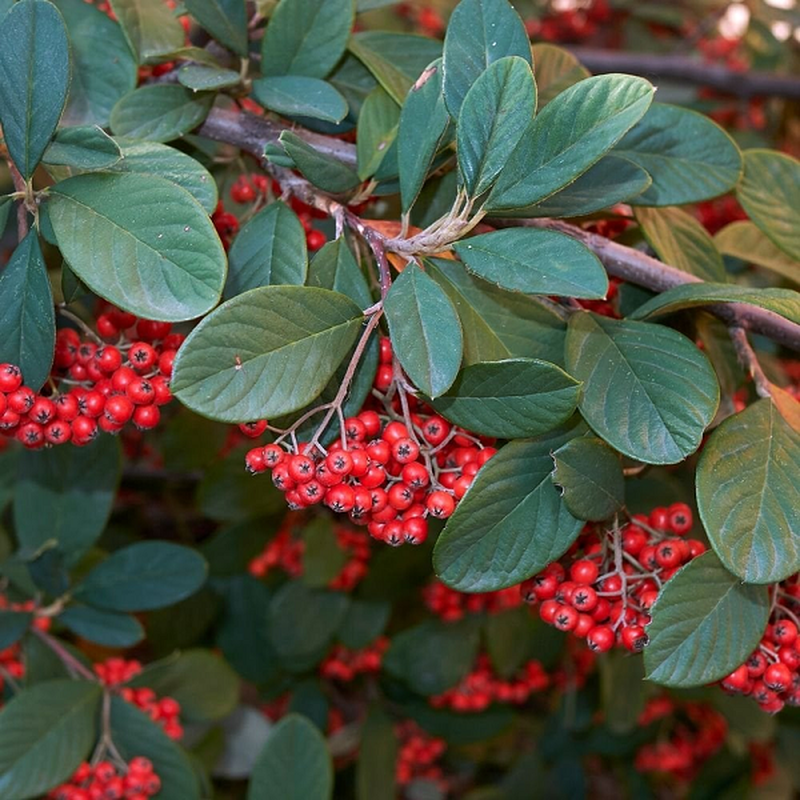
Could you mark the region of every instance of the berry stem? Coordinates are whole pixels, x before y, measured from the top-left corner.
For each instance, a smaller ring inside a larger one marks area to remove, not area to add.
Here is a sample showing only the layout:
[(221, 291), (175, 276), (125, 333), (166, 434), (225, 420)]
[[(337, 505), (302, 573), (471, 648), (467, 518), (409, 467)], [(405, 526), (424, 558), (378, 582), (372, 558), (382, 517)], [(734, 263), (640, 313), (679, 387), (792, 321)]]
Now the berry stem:
[(33, 626), (30, 630), (58, 657), (71, 673), (76, 674), (87, 680), (97, 682), (97, 677), (75, 657), (55, 638)]
[(732, 341), (739, 361), (753, 379), (757, 394), (762, 398), (770, 398), (772, 394), (772, 385), (766, 376), (748, 339), (745, 329), (740, 326), (729, 327), (729, 334)]
[(80, 317), (69, 310), (62, 304), (58, 304), (57, 309), (58, 313), (78, 326), (85, 336), (91, 339), (99, 346), (104, 346), (105, 342), (98, 336), (94, 330), (83, 321)]

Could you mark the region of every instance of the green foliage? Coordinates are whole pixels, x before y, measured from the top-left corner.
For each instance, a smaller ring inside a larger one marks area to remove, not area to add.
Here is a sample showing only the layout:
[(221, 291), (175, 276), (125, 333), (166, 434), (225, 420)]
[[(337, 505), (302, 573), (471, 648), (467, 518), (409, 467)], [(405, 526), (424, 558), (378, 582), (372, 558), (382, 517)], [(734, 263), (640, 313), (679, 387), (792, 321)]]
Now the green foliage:
[(185, 4), (187, 9), (210, 34), (221, 43), (241, 56), (246, 57), (248, 53), (247, 38), (247, 25), (246, 8), (244, 0), (186, 0)]
[(158, 0), (111, 0), (111, 7), (133, 52), (136, 56), (139, 64), (144, 63), (153, 58), (179, 50), (184, 44), (184, 32), (179, 22), (172, 14), (169, 8)]
[(145, 637), (145, 632), (140, 622), (133, 616), (85, 606), (72, 605), (63, 611), (59, 616), (59, 621), (75, 634), (89, 641), (105, 646), (126, 648), (135, 645)]
[(291, 75), (282, 76), (278, 75), (261, 78), (253, 83), (254, 97), (266, 108), (287, 116), (303, 116), (335, 123), (341, 122), (348, 113), (347, 101), (331, 84), (317, 78), (311, 77)]
[(43, 159), (46, 164), (72, 167), (84, 171), (107, 169), (117, 163), (123, 157), (118, 144), (98, 126), (78, 126), (70, 128), (63, 128), (57, 131), (53, 140), (45, 152)]
[(391, 719), (378, 705), (370, 709), (362, 730), (362, 739), (356, 774), (356, 797), (360, 800), (394, 800), (396, 795), (395, 774), (395, 765), (398, 747)]

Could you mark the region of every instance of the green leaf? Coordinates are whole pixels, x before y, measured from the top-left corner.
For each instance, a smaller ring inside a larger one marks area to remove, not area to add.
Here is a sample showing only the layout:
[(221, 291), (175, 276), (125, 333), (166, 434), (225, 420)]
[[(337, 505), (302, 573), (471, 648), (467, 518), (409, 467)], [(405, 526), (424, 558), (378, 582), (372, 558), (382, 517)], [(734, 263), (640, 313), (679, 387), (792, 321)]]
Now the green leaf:
[(348, 108), (346, 100), (331, 84), (318, 78), (290, 75), (284, 76), (268, 76), (253, 82), (253, 93), (258, 102), (267, 108), (285, 116), (304, 116), (336, 123), (340, 122), (347, 116)]
[(83, 759), (88, 757), (95, 738), (101, 689), (98, 683), (65, 679), (43, 682), (16, 695), (0, 712), (0, 795), (6, 800), (23, 800), (41, 795), (69, 777)]
[(31, 177), (54, 133), (65, 104), (70, 77), (69, 46), (64, 20), (58, 10), (50, 3), (43, 0), (22, 0), (15, 4), (0, 22), (0, 118), (6, 147), (14, 163), (24, 178)]
[(468, 618), (454, 623), (445, 623), (437, 619), (427, 620), (399, 633), (393, 638), (389, 649), (385, 655), (382, 667), (391, 675), (404, 682), (417, 693), (428, 696), (441, 693), (457, 684), (472, 670), (479, 647), (479, 627), (474, 618)]
[(58, 542), (59, 548), (75, 562), (93, 545), (104, 529), (109, 518), (121, 473), (121, 450), (119, 441), (109, 436), (104, 436), (84, 447), (63, 446), (40, 451), (26, 451), (20, 454), (18, 465), (18, 478), (13, 505), (15, 530), (21, 546), (34, 553), (50, 540)]
[(675, 687), (701, 686), (722, 679), (744, 662), (759, 642), (765, 630), (769, 615), (769, 595), (764, 587), (743, 585), (737, 577), (726, 570), (712, 551), (694, 559), (684, 567), (664, 587), (651, 611), (652, 622), (647, 629), (650, 642), (643, 652), (648, 679), (663, 685)]
[(730, 223), (714, 235), (715, 246), (723, 253), (764, 268), (800, 285), (800, 265), (796, 259), (792, 259), (779, 248), (774, 245), (753, 222), (743, 220)]
[(191, 548), (164, 541), (141, 541), (116, 551), (90, 571), (72, 592), (74, 597), (93, 606), (116, 611), (141, 611), (160, 608), (176, 603), (197, 591), (206, 580), (208, 567), (201, 555)]
[(530, 652), (532, 636), (534, 632), (533, 621), (527, 607), (510, 609), (487, 615), (484, 625), (484, 632), (487, 652), (491, 660), (492, 666), (499, 676), (510, 679), (523, 665), (528, 658)]
[(539, 97), (539, 106), (543, 107), (561, 93), (571, 86), (589, 77), (590, 73), (571, 52), (555, 45), (546, 43), (535, 43), (531, 48)]
[(467, 193), (474, 198), (490, 187), (519, 141), (534, 115), (536, 104), (536, 88), (529, 62), (515, 55), (493, 61), (472, 85), (463, 100), (458, 118), (457, 133), (458, 163)]
[(317, 728), (305, 718), (297, 714), (288, 714), (273, 728), (253, 767), (247, 794), (248, 800), (327, 800), (333, 796), (334, 777), (332, 760), (323, 737)]
[(689, 340), (681, 334), (663, 326), (642, 322), (618, 321), (588, 313), (575, 313), (570, 319), (566, 343), (567, 372), (585, 384), (579, 407), (582, 415), (598, 435), (623, 454), (648, 464), (668, 464), (680, 462), (698, 448), (705, 430), (715, 415), (719, 400), (719, 389), (714, 372), (706, 356)]
[(553, 231), (531, 228), (512, 228), (471, 237), (454, 244), (453, 248), (472, 273), (505, 289), (533, 294), (558, 295), (585, 298), (604, 298), (608, 289), (608, 278), (600, 261), (586, 246), (569, 236)]
[(325, 191), (336, 194), (345, 192), (359, 185), (360, 180), (355, 170), (340, 161), (322, 154), (298, 136), (289, 131), (284, 131), (281, 135), (279, 140), (286, 152), (303, 175), (316, 186)]
[(86, 606), (75, 606), (71, 605), (58, 616), (58, 620), (76, 635), (91, 642), (112, 648), (126, 648), (131, 647), (141, 641), (145, 635), (144, 629), (141, 624), (134, 616), (107, 611)]
[(493, 211), (526, 207), (543, 200), (579, 177), (611, 149), (614, 145), (645, 113), (651, 102), (654, 89), (650, 83), (639, 77), (612, 74), (593, 77), (579, 82), (560, 94), (536, 116), (505, 164), (489, 196), (487, 208)]
[(248, 38), (246, 5), (244, 0), (185, 0), (186, 9), (193, 15), (204, 29), (210, 33), (213, 38), (240, 56), (247, 57), (248, 53)]
[(445, 37), (443, 61), (443, 83), (444, 99), (451, 116), (458, 118), (462, 105), (469, 89), (490, 64), (506, 56), (517, 56), (523, 58), (528, 64), (532, 64), (530, 44), (522, 21), (516, 12), (506, 0), (463, 0), (456, 7), (450, 18)]
[(289, 207), (278, 201), (266, 206), (244, 226), (234, 240), (229, 252), (229, 270), (224, 295), (226, 300), (250, 289), (277, 284), (301, 285), (305, 282), (307, 270), (307, 249), (305, 232), (297, 216)]
[(67, 103), (62, 118), (62, 125), (90, 125), (107, 126), (112, 108), (121, 97), (135, 88), (137, 80), (137, 68), (136, 61), (119, 24), (113, 21), (105, 14), (83, 0), (55, 0), (55, 4), (61, 12), (65, 20), (69, 37), (72, 65), (72, 74)]
[(347, 612), (337, 633), (337, 637), (344, 646), (354, 650), (359, 650), (371, 644), (383, 633), (391, 615), (392, 608), (389, 602), (373, 602), (355, 599), (351, 599)]
[(178, 71), (178, 80), (180, 84), (196, 92), (201, 91), (211, 91), (235, 86), (241, 82), (241, 75), (235, 70), (197, 64), (187, 64)]
[(735, 186), (741, 174), (742, 158), (737, 146), (728, 134), (706, 116), (681, 107), (655, 102), (641, 121), (614, 149), (614, 153), (623, 156), (646, 170), (653, 179), (652, 185), (632, 202), (637, 205), (654, 206), (678, 205), (702, 200), (725, 193)]
[(246, 421), (281, 416), (303, 407), (319, 394), (355, 341), (361, 327), (362, 315), (358, 306), (345, 296), (328, 290), (306, 287), (272, 286), (251, 290), (228, 301), (202, 321), (191, 333), (182, 347), (175, 362), (171, 386), (173, 392), (185, 405), (206, 416), (223, 421)]
[[(225, 281), (226, 261), (220, 240), (205, 211), (190, 194), (171, 182), (151, 176), (128, 174), (89, 174), (71, 178), (52, 187), (48, 204), (49, 216), (64, 258), (83, 282), (97, 294), (124, 309), (148, 319), (175, 321), (190, 319), (208, 312), (218, 301)], [(113, 268), (108, 261), (109, 253), (115, 254)]]
[(796, 260), (800, 260), (800, 161), (788, 155), (769, 150), (752, 149), (744, 152), (744, 174), (737, 188), (737, 198), (757, 227), (779, 248)]
[(158, 794), (159, 800), (200, 800), (201, 794), (196, 774), (184, 750), (165, 734), (159, 723), (153, 721), (135, 706), (116, 695), (111, 696), (111, 735), (114, 743), (125, 761), (137, 756), (148, 758), (154, 764), (154, 771), (160, 778), (161, 788)]
[(726, 568), (748, 583), (769, 583), (782, 580), (800, 570), (800, 433), (791, 427), (770, 400), (763, 399), (724, 421), (711, 435), (698, 462), (696, 488), (699, 513), (710, 542)]
[(636, 218), (646, 239), (661, 260), (683, 271), (707, 281), (725, 282), (727, 277), (722, 257), (717, 249), (711, 236), (696, 218), (679, 208), (643, 208), (636, 209)]
[(510, 359), (476, 364), (465, 367), (452, 387), (431, 404), (437, 411), (452, 422), (478, 434), (505, 439), (521, 438), (539, 435), (562, 424), (571, 417), (576, 408), (581, 385), (558, 367), (548, 362), (534, 359)]
[(362, 106), (358, 119), (357, 154), (359, 179), (363, 180), (374, 174), (380, 165), (397, 135), (400, 116), (400, 107), (382, 87), (376, 87), (366, 98)]
[(319, 517), (312, 520), (303, 527), (302, 534), (302, 540), (304, 545), (303, 558), (303, 582), (308, 586), (314, 588), (323, 588), (338, 575), (349, 559), (347, 553), (339, 546), (333, 527), (332, 519), (328, 517)]
[(553, 467), (551, 453), (575, 435), (575, 431), (562, 429), (533, 440), (512, 442), (504, 446), (480, 471), (443, 530), (434, 548), (434, 569), (439, 578), (457, 591), (484, 592), (511, 586), (531, 576), (562, 555), (577, 537), (583, 523), (569, 512), (550, 477)]
[(45, 263), (43, 258), (36, 231), (32, 229), (17, 247), (8, 263), (0, 272), (0, 297), (2, 297), (3, 313), (0, 317), (0, 361), (18, 365), (22, 370), (26, 385), (37, 391), (47, 379), (53, 360), (55, 340), (55, 325), (53, 300)]
[(57, 131), (55, 137), (45, 152), (43, 159), (46, 164), (61, 165), (88, 171), (108, 168), (118, 162), (122, 156), (119, 145), (98, 126), (80, 126), (68, 128), (62, 128)]
[(361, 741), (356, 769), (356, 800), (395, 800), (397, 792), (395, 780), (395, 765), (398, 749), (398, 744), (392, 721), (379, 705), (373, 705), (369, 710), (361, 732)]
[(650, 688), (644, 682), (644, 669), (641, 658), (631, 657), (623, 648), (615, 648), (598, 661), (601, 690), (601, 706), (605, 724), (610, 732), (615, 735), (624, 735), (633, 733), (640, 726), (639, 719), (645, 708), (647, 699), (646, 690)]
[(598, 438), (578, 438), (568, 442), (553, 453), (555, 468), (551, 476), (554, 484), (561, 488), (563, 500), (570, 513), (579, 519), (597, 521), (608, 519), (621, 508), (624, 502), (624, 477), (619, 456)]
[(353, 0), (280, 0), (271, 17), (262, 41), (261, 73), (265, 76), (296, 75), (318, 78), (324, 78), (338, 62), (345, 50), (354, 20), (355, 8)]
[(394, 100), (401, 105), (413, 84), (430, 63), (442, 55), (442, 43), (428, 37), (384, 31), (363, 31), (352, 35), (348, 43), (348, 48), (367, 68)]
[(192, 130), (202, 123), (211, 107), (214, 97), (213, 93), (197, 93), (177, 84), (156, 84), (143, 86), (120, 98), (111, 112), (110, 123), (115, 135), (157, 142), (165, 142), (175, 139)]
[(15, 206), (14, 201), (9, 197), (0, 197), (0, 236), (5, 231), (10, 213), (10, 212)]
[(29, 612), (21, 612), (4, 610), (0, 610), (0, 651), (5, 650), (13, 645), (21, 639), (28, 630), (33, 620), (33, 614)]
[(800, 325), (800, 293), (787, 289), (758, 288), (720, 283), (690, 283), (677, 286), (658, 295), (636, 309), (630, 317), (634, 319), (647, 319), (657, 316), (673, 313), (678, 310), (719, 303), (744, 303), (766, 309)]
[(183, 47), (185, 40), (185, 33), (179, 21), (168, 6), (159, 0), (110, 0), (112, 9), (121, 26), (127, 40), (139, 63), (143, 63), (149, 59), (169, 54)]
[(164, 178), (180, 186), (189, 192), (210, 215), (215, 210), (218, 199), (216, 183), (212, 175), (195, 159), (174, 148), (160, 143), (139, 141), (118, 136), (116, 140), (121, 148), (123, 158), (109, 169), (113, 172), (128, 173)]
[(460, 368), (463, 350), (461, 326), (453, 305), (438, 284), (414, 264), (409, 264), (395, 281), (384, 301), (384, 308), (396, 356), (413, 383), (432, 399), (438, 397), (452, 385)]
[(402, 207), (404, 213), (410, 209), (422, 188), (437, 151), (443, 146), (448, 128), (449, 118), (442, 92), (442, 76), (441, 59), (437, 59), (425, 69), (417, 81), (412, 85), (405, 98), (400, 115), (397, 137), (398, 161)]

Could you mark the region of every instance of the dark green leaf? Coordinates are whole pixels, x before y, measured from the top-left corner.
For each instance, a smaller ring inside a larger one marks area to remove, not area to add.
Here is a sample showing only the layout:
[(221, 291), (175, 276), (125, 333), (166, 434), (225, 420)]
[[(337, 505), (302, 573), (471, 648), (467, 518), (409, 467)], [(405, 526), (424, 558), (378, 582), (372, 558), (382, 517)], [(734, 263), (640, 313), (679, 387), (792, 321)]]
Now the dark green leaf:
[(560, 94), (537, 115), (504, 166), (489, 196), (487, 207), (492, 211), (520, 208), (542, 201), (577, 178), (601, 158), (645, 113), (651, 102), (654, 89), (646, 80), (632, 76), (611, 74), (593, 77), (579, 82)]
[(65, 104), (70, 77), (69, 48), (66, 28), (62, 16), (52, 4), (43, 0), (21, 0), (0, 20), (0, 121), (2, 125), (5, 144), (14, 163), (24, 178), (31, 177), (54, 133)]
[(338, 545), (331, 518), (327, 517), (321, 517), (312, 520), (304, 526), (302, 533), (302, 540), (304, 544), (303, 559), (303, 580), (306, 585), (316, 588), (323, 588), (336, 576), (348, 561), (348, 554)]
[(640, 725), (639, 720), (640, 714), (645, 710), (647, 684), (644, 683), (644, 670), (642, 659), (633, 657), (622, 649), (616, 648), (599, 660), (601, 691), (601, 700), (605, 723), (612, 733), (622, 735), (632, 733)]
[(185, 40), (185, 33), (179, 21), (168, 6), (159, 0), (111, 0), (111, 6), (133, 51), (137, 56), (139, 64), (155, 57), (169, 54), (183, 47)]
[(440, 536), (434, 550), (434, 568), (439, 578), (449, 586), (460, 591), (485, 592), (511, 586), (531, 576), (562, 555), (577, 537), (583, 523), (569, 512), (550, 477), (553, 467), (551, 453), (575, 435), (577, 430), (561, 430), (532, 440), (511, 442), (505, 446), (481, 469)]
[(302, 408), (320, 393), (354, 342), (361, 327), (361, 309), (346, 296), (328, 290), (306, 287), (272, 286), (251, 290), (228, 301), (202, 321), (187, 338), (175, 362), (171, 385), (173, 391), (184, 404), (206, 416), (223, 421), (239, 422), (274, 417)]
[(707, 358), (690, 340), (672, 329), (649, 323), (616, 320), (587, 313), (575, 313), (570, 320), (566, 344), (567, 371), (585, 385), (579, 406), (582, 415), (598, 435), (623, 454), (640, 461), (653, 464), (677, 463), (695, 451), (700, 444), (704, 431), (715, 415), (719, 400), (719, 389), (714, 372)]
[(583, 67), (575, 56), (567, 50), (549, 43), (536, 43), (531, 47), (535, 72), (535, 76), (539, 97), (539, 104), (542, 108), (559, 94), (576, 83), (589, 77), (591, 73)]
[(63, 446), (41, 451), (27, 451), (20, 454), (18, 481), (14, 498), (14, 520), (16, 533), (21, 546), (33, 552), (54, 539), (71, 560), (77, 560), (92, 546), (104, 529), (110, 514), (121, 473), (121, 455), (119, 441), (109, 436), (104, 436), (84, 447)]
[(460, 110), (469, 89), (490, 64), (506, 56), (518, 56), (532, 63), (529, 39), (521, 19), (511, 5), (504, 0), (462, 0), (451, 15), (445, 38), (443, 62), (444, 77), (443, 82), (444, 99), (451, 116), (458, 118)]
[[(453, 745), (473, 744), (490, 740), (509, 728), (514, 720), (514, 715), (510, 708), (496, 704), (485, 711), (467, 713), (445, 710), (433, 709), (429, 703), (417, 701), (404, 706), (404, 710), (421, 726), (432, 735), (441, 737)], [(522, 800), (521, 796), (513, 800)]]
[(197, 591), (206, 580), (208, 567), (201, 555), (191, 548), (164, 541), (141, 541), (116, 551), (89, 572), (73, 592), (74, 597), (93, 606), (116, 611), (139, 611), (160, 608), (176, 603)]
[(347, 612), (337, 633), (337, 637), (344, 646), (354, 650), (359, 650), (371, 644), (382, 634), (389, 620), (392, 608), (389, 602), (374, 602), (355, 599), (351, 599)]
[(510, 359), (476, 364), (465, 367), (452, 387), (432, 404), (439, 413), (461, 427), (483, 435), (505, 439), (521, 438), (539, 435), (564, 423), (576, 409), (580, 388), (580, 384), (558, 367), (545, 361), (530, 359)]
[(800, 325), (800, 293), (787, 289), (754, 288), (722, 283), (691, 283), (677, 286), (658, 295), (634, 311), (630, 316), (635, 319), (646, 319), (661, 315), (673, 313), (678, 310), (719, 303), (745, 303), (766, 309)]
[(330, 82), (339, 90), (346, 99), (352, 116), (356, 119), (366, 97), (378, 84), (376, 80), (363, 64), (351, 54), (347, 53), (340, 62), (329, 78)]
[(112, 108), (121, 97), (135, 88), (137, 79), (137, 69), (135, 60), (119, 24), (111, 20), (107, 15), (83, 0), (54, 0), (65, 20), (71, 45), (72, 73), (67, 103), (62, 119), (62, 125), (92, 125), (107, 126)]
[(131, 647), (141, 641), (145, 635), (142, 625), (134, 616), (94, 608), (87, 606), (75, 606), (71, 605), (59, 615), (58, 620), (76, 635), (91, 642), (108, 647), (119, 648)]
[(187, 64), (178, 71), (178, 79), (180, 84), (196, 92), (201, 91), (210, 91), (235, 86), (241, 82), (241, 75), (235, 70), (197, 64)]
[(730, 223), (714, 236), (715, 245), (722, 252), (771, 271), (800, 285), (800, 266), (797, 259), (792, 259), (772, 242), (753, 222), (742, 220)]
[(0, 318), (0, 361), (18, 365), (22, 370), (26, 385), (37, 391), (48, 377), (53, 360), (55, 340), (55, 323), (52, 293), (36, 230), (32, 229), (14, 251), (10, 260), (0, 273), (0, 294), (4, 310)]
[(471, 237), (454, 244), (454, 249), (469, 270), (480, 277), (505, 289), (533, 294), (558, 295), (586, 298), (604, 298), (608, 289), (608, 278), (597, 256), (577, 240), (558, 232), (532, 228), (512, 228)]
[(644, 661), (648, 679), (663, 685), (679, 687), (700, 686), (722, 679), (744, 662), (759, 642), (764, 633), (769, 615), (769, 595), (764, 587), (746, 585), (724, 568), (715, 554), (708, 552), (694, 559), (666, 584), (651, 611), (652, 621), (647, 630), (650, 641), (644, 652)]
[(268, 76), (253, 82), (253, 93), (259, 103), (271, 110), (286, 116), (304, 116), (336, 123), (341, 122), (348, 113), (348, 106), (344, 98), (331, 84), (317, 78), (292, 75), (284, 76)]
[(363, 180), (375, 173), (389, 150), (397, 135), (400, 115), (400, 108), (391, 96), (381, 87), (376, 87), (365, 99), (360, 111), (358, 121), (357, 154), (359, 179)]
[(510, 678), (515, 675), (528, 658), (534, 631), (533, 621), (527, 607), (509, 609), (487, 615), (484, 627), (486, 648), (494, 669), (498, 675), (504, 678)]
[(356, 770), (356, 800), (395, 800), (397, 791), (395, 781), (395, 765), (398, 748), (393, 722), (378, 705), (373, 705), (370, 709), (361, 731), (361, 742)]
[(278, 284), (302, 285), (305, 281), (307, 270), (307, 249), (305, 232), (296, 214), (281, 202), (274, 202), (260, 211), (241, 229), (229, 251), (229, 271), (224, 293), (226, 299), (253, 288)]
[(108, 168), (118, 162), (122, 156), (119, 145), (98, 126), (80, 126), (69, 128), (62, 128), (57, 131), (54, 139), (45, 152), (43, 159), (46, 164), (61, 165), (88, 171)]
[(744, 154), (744, 174), (737, 188), (737, 198), (749, 216), (762, 232), (777, 246), (796, 260), (800, 260), (800, 162), (788, 155), (768, 150), (747, 150)]
[(0, 236), (5, 231), (10, 213), (15, 206), (14, 201), (9, 197), (0, 197)]
[(781, 580), (800, 570), (800, 434), (787, 423), (770, 400), (763, 399), (724, 421), (710, 436), (698, 463), (696, 484), (698, 509), (712, 546), (726, 567), (748, 583), (769, 583)]
[(451, 386), (460, 368), (463, 351), (461, 326), (453, 305), (438, 284), (414, 264), (409, 264), (395, 281), (384, 301), (384, 308), (396, 356), (413, 383), (430, 397), (436, 398)]
[(0, 610), (0, 651), (10, 647), (22, 638), (27, 631), (33, 619), (33, 614), (29, 612), (21, 612), (4, 610)]
[(642, 120), (614, 149), (614, 153), (623, 156), (646, 170), (653, 179), (651, 186), (632, 202), (638, 205), (655, 206), (678, 205), (702, 200), (722, 194), (735, 186), (741, 174), (742, 164), (741, 155), (735, 143), (725, 131), (704, 115), (678, 106), (654, 103)]
[(24, 800), (41, 795), (69, 777), (83, 759), (88, 757), (96, 735), (97, 718), (101, 689), (98, 683), (64, 679), (41, 683), (16, 695), (0, 712), (0, 795), (6, 800)]
[(280, 137), (280, 142), (296, 166), (305, 177), (315, 185), (327, 192), (336, 193), (343, 193), (357, 186), (360, 180), (356, 171), (342, 162), (322, 154), (298, 136), (288, 131), (284, 131)]
[(185, 0), (186, 8), (213, 37), (240, 56), (244, 57), (248, 56), (248, 38), (246, 5), (244, 0)]
[(122, 97), (113, 108), (110, 118), (111, 128), (115, 135), (157, 142), (166, 142), (177, 138), (197, 127), (205, 118), (213, 103), (214, 93), (196, 93), (182, 86), (174, 84), (154, 84), (140, 87)]
[[(151, 176), (128, 174), (86, 174), (69, 179), (52, 186), (48, 203), (50, 219), (64, 258), (85, 284), (96, 293), (118, 306), (145, 318), (175, 321), (194, 318), (209, 311), (218, 302), (225, 279), (226, 261), (220, 240), (205, 211), (189, 193), (169, 181)], [(113, 269), (109, 263), (109, 252), (114, 254)]]
[(323, 691), (319, 681), (309, 678), (296, 684), (291, 696), (288, 713), (296, 713), (304, 716), (314, 723), (320, 731), (325, 732), (328, 728), (328, 717), (330, 706), (327, 696)]
[(458, 164), (469, 196), (477, 197), (489, 188), (519, 141), (534, 115), (536, 104), (536, 87), (528, 60), (515, 56), (510, 56), (492, 62), (472, 85), (463, 100), (458, 118), (457, 133)]
[(600, 440), (593, 438), (577, 438), (567, 443), (553, 453), (555, 468), (552, 474), (553, 483), (561, 488), (563, 500), (571, 514), (581, 519), (598, 521), (608, 519), (621, 508), (624, 502), (624, 476), (618, 455)]
[(332, 797), (334, 777), (332, 761), (323, 736), (315, 726), (305, 718), (296, 713), (285, 716), (272, 730), (254, 765), (247, 793), (248, 800), (327, 800)]

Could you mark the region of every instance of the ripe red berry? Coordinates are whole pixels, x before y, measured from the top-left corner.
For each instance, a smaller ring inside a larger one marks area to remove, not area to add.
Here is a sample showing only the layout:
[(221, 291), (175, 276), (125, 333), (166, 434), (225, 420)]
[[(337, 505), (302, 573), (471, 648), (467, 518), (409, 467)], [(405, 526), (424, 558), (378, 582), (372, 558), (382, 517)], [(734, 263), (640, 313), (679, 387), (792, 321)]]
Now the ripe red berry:
[(250, 438), (257, 438), (263, 434), (266, 429), (268, 424), (268, 420), (259, 420), (240, 424), (238, 427), (241, 433)]
[(615, 641), (615, 637), (613, 629), (607, 625), (595, 625), (586, 635), (586, 640), (589, 647), (593, 652), (600, 653), (606, 652), (612, 648)]
[(32, 390), (26, 386), (22, 386), (9, 394), (7, 396), (8, 409), (18, 414), (23, 415), (28, 413), (36, 400), (36, 396)]
[(315, 229), (310, 230), (306, 236), (307, 246), (310, 251), (315, 251), (320, 249), (325, 244), (327, 240), (325, 236), (322, 232)]
[(793, 675), (788, 666), (779, 662), (770, 665), (766, 670), (763, 677), (764, 682), (768, 688), (775, 692), (780, 693), (784, 692), (787, 688), (791, 687)]
[(131, 344), (128, 354), (128, 359), (131, 365), (136, 371), (141, 373), (149, 371), (155, 364), (157, 360), (157, 355), (155, 350), (151, 345), (146, 342), (139, 341)]
[(648, 643), (648, 638), (646, 633), (642, 627), (638, 625), (632, 625), (623, 628), (621, 636), (623, 645), (631, 652), (641, 652)]
[(288, 463), (289, 475), (294, 482), (299, 483), (310, 481), (315, 477), (315, 465), (311, 458), (302, 454), (298, 454), (291, 457)]
[(593, 584), (596, 580), (599, 574), (599, 569), (595, 561), (583, 559), (573, 563), (570, 569), (570, 578), (577, 583), (589, 585)]
[(8, 363), (0, 364), (0, 391), (7, 394), (15, 391), (20, 388), (23, 382), (21, 370), (18, 366)]
[(126, 395), (114, 395), (105, 400), (104, 416), (110, 421), (116, 425), (124, 425), (132, 416), (134, 412), (134, 404)]
[(133, 423), (138, 430), (151, 430), (157, 426), (160, 420), (161, 413), (159, 407), (153, 403), (146, 405), (141, 405), (136, 407), (133, 413), (132, 418)]

